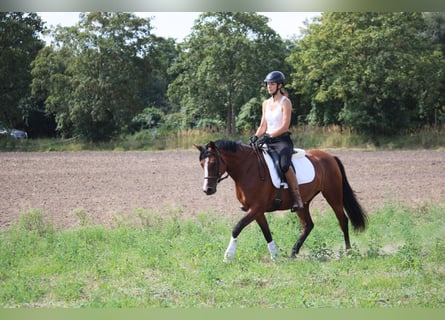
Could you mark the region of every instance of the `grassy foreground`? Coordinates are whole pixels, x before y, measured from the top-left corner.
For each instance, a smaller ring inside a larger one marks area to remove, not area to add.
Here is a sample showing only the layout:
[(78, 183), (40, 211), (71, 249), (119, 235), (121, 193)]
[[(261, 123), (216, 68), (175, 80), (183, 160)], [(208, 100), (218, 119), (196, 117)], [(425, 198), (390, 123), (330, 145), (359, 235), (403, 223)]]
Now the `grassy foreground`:
[(22, 215), (19, 224), (0, 231), (0, 307), (272, 307), (276, 308), (351, 307), (445, 307), (445, 205), (410, 208), (399, 205), (388, 205), (381, 210), (370, 215), (369, 229), (363, 234), (351, 233), (353, 248), (348, 254), (343, 249), (342, 235), (333, 213), (321, 214), (314, 209), (315, 228), (307, 240), (299, 257), (294, 260), (287, 259), (300, 227), (294, 215), (289, 212), (268, 215), (274, 238), (280, 248), (282, 257), (275, 263), (270, 260), (264, 239), (256, 223), (248, 226), (240, 236), (235, 260), (230, 264), (223, 263), (222, 259), (234, 221), (208, 212), (198, 213), (195, 219), (182, 220), (180, 211), (164, 213), (136, 210), (133, 222), (119, 221), (113, 229), (92, 225), (83, 219), (84, 225), (72, 230), (56, 230), (40, 210), (33, 210)]

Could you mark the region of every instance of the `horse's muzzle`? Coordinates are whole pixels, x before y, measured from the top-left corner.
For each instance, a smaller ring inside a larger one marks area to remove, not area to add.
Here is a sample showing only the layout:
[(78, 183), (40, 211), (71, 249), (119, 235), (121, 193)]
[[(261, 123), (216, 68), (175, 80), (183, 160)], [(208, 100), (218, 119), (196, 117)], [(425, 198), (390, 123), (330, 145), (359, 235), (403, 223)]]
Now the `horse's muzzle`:
[(208, 195), (212, 195), (216, 193), (216, 188), (208, 187), (206, 188), (204, 188), (203, 191), (205, 193)]

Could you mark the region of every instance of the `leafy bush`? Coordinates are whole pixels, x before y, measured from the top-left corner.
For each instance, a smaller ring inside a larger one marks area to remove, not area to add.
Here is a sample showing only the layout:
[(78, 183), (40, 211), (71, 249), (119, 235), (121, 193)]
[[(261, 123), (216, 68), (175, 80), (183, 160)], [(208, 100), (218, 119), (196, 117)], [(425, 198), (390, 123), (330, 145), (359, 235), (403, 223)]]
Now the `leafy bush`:
[(129, 126), (129, 129), (131, 133), (142, 130), (147, 129), (151, 129), (159, 126), (163, 121), (165, 116), (163, 112), (157, 108), (145, 108), (142, 113), (139, 114), (132, 119)]

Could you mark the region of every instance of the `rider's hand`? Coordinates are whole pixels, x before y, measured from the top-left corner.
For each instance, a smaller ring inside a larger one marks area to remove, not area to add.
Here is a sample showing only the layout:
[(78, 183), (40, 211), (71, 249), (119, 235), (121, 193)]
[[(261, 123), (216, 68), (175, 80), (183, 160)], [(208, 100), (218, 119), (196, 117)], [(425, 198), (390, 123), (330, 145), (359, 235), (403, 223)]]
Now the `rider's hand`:
[(270, 142), (271, 138), (272, 137), (268, 134), (263, 135), (261, 138), (258, 139), (257, 144), (259, 145), (268, 144)]
[(258, 138), (256, 135), (252, 135), (254, 136), (251, 136), (249, 140), (251, 146), (252, 145), (253, 145), (257, 142)]

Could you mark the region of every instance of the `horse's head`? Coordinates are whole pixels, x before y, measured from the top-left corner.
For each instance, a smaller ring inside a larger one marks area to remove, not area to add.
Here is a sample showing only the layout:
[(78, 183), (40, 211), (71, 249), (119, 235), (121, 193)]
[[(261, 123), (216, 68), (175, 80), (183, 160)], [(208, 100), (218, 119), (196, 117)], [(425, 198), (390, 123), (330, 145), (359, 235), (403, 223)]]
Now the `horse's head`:
[(217, 185), (220, 181), (224, 179), (222, 176), (226, 170), (226, 166), (223, 160), (215, 143), (211, 140), (205, 147), (201, 145), (194, 145), (200, 151), (200, 155), (199, 157), (200, 163), (204, 170), (204, 177), (203, 190), (207, 195), (211, 195), (217, 192)]

